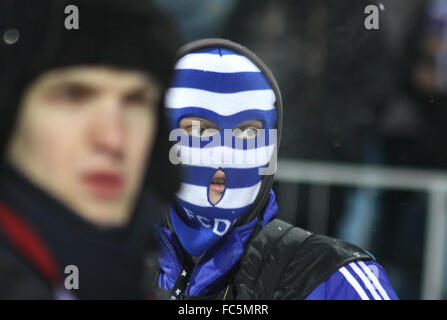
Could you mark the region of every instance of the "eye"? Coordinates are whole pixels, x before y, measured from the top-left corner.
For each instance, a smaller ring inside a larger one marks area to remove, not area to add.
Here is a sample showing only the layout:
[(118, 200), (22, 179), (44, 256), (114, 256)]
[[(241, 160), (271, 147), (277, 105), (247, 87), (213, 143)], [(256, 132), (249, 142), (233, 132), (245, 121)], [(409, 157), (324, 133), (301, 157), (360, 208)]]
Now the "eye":
[(258, 128), (254, 127), (248, 127), (246, 128), (240, 129), (241, 132), (239, 133), (238, 137), (244, 139), (250, 139), (256, 137), (258, 134)]
[(148, 107), (155, 107), (157, 102), (158, 96), (157, 98), (156, 93), (151, 92), (150, 90), (144, 89), (140, 89), (132, 92), (128, 94), (124, 97), (124, 102), (126, 106)]
[(147, 96), (143, 94), (131, 94), (125, 98), (125, 101), (127, 105), (134, 105), (145, 106), (151, 105), (151, 101), (148, 96)]
[(262, 122), (258, 120), (249, 120), (239, 125), (235, 128), (233, 130), (233, 135), (241, 139), (252, 139), (260, 135), (262, 130), (263, 126)]
[(190, 128), (189, 133), (191, 136), (198, 137), (202, 137), (205, 131), (205, 128), (196, 126)]
[(81, 103), (85, 101), (91, 97), (94, 93), (92, 89), (88, 87), (81, 84), (71, 84), (62, 87), (54, 93), (53, 97), (57, 100), (62, 101), (68, 103)]
[(189, 135), (196, 137), (201, 137), (199, 138), (207, 137), (211, 136), (215, 134), (217, 130), (213, 128), (208, 128), (196, 126), (194, 126), (187, 130), (187, 131)]
[(208, 120), (199, 118), (194, 118), (188, 117), (182, 119), (179, 124), (180, 128), (181, 129), (185, 130), (188, 135), (201, 138), (215, 135), (218, 132), (219, 128), (216, 124)]

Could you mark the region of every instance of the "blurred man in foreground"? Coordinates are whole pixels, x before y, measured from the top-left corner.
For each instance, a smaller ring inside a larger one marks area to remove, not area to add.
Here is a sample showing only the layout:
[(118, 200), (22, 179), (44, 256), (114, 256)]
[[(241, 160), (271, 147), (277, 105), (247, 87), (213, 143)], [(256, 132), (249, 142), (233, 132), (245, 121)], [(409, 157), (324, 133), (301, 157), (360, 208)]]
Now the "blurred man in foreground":
[[(152, 249), (151, 227), (161, 201), (160, 194), (168, 201), (177, 186), (177, 172), (168, 161), (168, 140), (163, 108), (163, 95), (171, 76), (177, 44), (177, 35), (169, 19), (147, 1), (115, 1), (93, 0), (66, 1), (44, 0), (39, 1), (7, 0), (0, 4), (0, 30), (3, 37), (0, 54), (2, 66), (0, 82), (1, 111), (0, 223), (0, 299), (22, 298), (33, 299), (71, 298), (90, 299), (123, 298), (144, 298), (149, 295), (151, 282), (145, 270), (145, 259)], [(64, 21), (67, 17), (65, 7), (73, 4), (79, 9), (79, 29), (66, 29)]]

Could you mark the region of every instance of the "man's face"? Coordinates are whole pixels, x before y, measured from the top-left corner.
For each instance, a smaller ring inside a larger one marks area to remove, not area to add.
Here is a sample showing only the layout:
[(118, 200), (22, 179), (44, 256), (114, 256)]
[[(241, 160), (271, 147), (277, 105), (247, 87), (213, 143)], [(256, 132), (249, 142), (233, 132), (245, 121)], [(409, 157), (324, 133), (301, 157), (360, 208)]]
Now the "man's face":
[(102, 67), (74, 67), (52, 71), (41, 75), (24, 93), (19, 116), (7, 152), (8, 160), (26, 177), (87, 220), (101, 226), (115, 226), (125, 224), (129, 218), (142, 184), (157, 128), (157, 105), (161, 94), (159, 85), (146, 75), (135, 71), (124, 71)]

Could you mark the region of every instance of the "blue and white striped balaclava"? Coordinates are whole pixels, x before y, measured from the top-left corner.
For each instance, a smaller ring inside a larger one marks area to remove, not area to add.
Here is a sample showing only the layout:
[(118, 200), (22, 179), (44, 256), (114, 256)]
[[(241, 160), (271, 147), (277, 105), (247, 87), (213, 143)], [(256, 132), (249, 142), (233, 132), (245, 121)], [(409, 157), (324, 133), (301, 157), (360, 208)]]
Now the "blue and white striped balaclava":
[[(191, 256), (199, 256), (221, 239), (235, 223), (250, 207), (258, 195), (263, 177), (259, 169), (266, 168), (270, 163), (276, 142), (276, 130), (268, 130), (276, 128), (277, 112), (275, 105), (277, 98), (265, 74), (246, 56), (227, 47), (214, 46), (191, 51), (179, 59), (176, 65), (173, 83), (166, 96), (166, 104), (172, 128), (178, 128), (182, 117), (195, 117), (204, 118), (213, 122), (219, 127), (219, 134), (206, 138), (194, 137), (178, 132), (174, 135), (178, 142), (176, 146), (181, 152), (175, 152), (181, 160), (184, 170), (181, 188), (176, 195), (177, 208), (170, 208), (170, 217), (173, 228), (183, 247)], [(245, 140), (232, 134), (231, 130), (248, 120), (259, 120), (266, 131), (255, 138)], [(220, 200), (215, 205), (209, 201), (209, 186), (213, 176), (219, 168), (225, 172), (225, 189)]]

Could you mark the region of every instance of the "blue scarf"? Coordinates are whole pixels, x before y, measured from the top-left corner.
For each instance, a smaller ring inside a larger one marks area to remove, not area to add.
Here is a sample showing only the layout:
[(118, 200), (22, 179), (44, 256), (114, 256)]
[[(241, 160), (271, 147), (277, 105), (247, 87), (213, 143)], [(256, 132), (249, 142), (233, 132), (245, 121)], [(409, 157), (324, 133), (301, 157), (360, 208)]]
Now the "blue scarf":
[[(204, 138), (188, 136), (178, 130), (174, 138), (178, 141), (176, 145), (184, 171), (183, 179), (180, 191), (176, 195), (177, 206), (169, 211), (173, 228), (183, 247), (191, 256), (200, 256), (220, 240), (250, 207), (258, 196), (263, 176), (259, 170), (268, 167), (276, 142), (275, 128), (277, 116), (275, 95), (266, 77), (254, 63), (241, 54), (226, 48), (214, 47), (195, 51), (182, 57), (176, 65), (173, 83), (167, 93), (166, 104), (173, 129), (179, 128), (180, 120), (185, 117), (198, 117), (207, 119), (217, 124), (219, 128), (219, 135)], [(264, 131), (253, 139), (243, 139), (232, 134), (231, 130), (247, 120), (257, 120), (262, 122)], [(215, 205), (209, 200), (208, 189), (213, 176), (219, 168), (225, 172), (225, 189), (220, 200)]]
[[(224, 289), (227, 283), (227, 276), (229, 272), (243, 254), (245, 245), (255, 228), (259, 218), (255, 218), (254, 220), (247, 224), (238, 227), (228, 233), (216, 245), (209, 249), (199, 261), (192, 273), (185, 294), (193, 296), (200, 296), (218, 293)], [(159, 262), (161, 270), (158, 279), (158, 284), (160, 288), (171, 291), (177, 279), (183, 269), (184, 261), (183, 251), (173, 232), (166, 228), (160, 228), (157, 235), (160, 243)], [(274, 218), (277, 214), (278, 207), (276, 202), (274, 193), (271, 189), (269, 200), (261, 220), (261, 226), (263, 227)]]

